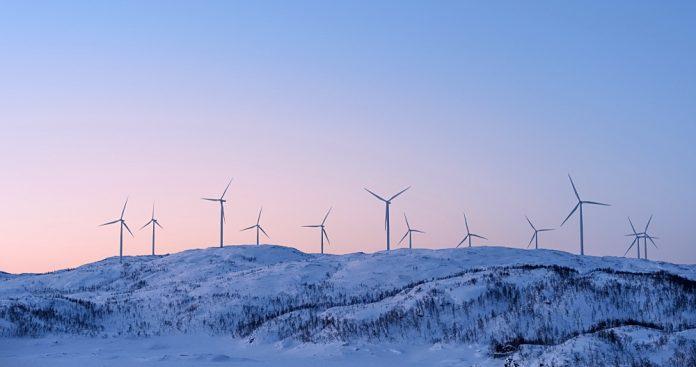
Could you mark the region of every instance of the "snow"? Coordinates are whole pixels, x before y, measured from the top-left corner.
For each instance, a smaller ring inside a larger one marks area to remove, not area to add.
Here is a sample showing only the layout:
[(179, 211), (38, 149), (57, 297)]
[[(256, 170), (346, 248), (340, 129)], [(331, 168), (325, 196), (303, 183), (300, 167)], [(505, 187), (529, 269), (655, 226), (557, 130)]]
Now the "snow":
[[(322, 365), (464, 365), (501, 366), (510, 361), (532, 366), (536, 363), (573, 363), (579, 365), (610, 361), (666, 363), (678, 366), (696, 359), (696, 267), (627, 258), (579, 256), (552, 250), (524, 250), (500, 247), (432, 250), (421, 249), (341, 255), (306, 254), (292, 248), (268, 245), (191, 250), (169, 255), (111, 258), (72, 269), (43, 274), (0, 274), (0, 365), (73, 365), (97, 360), (100, 365), (146, 365), (166, 361), (168, 365), (305, 365), (319, 359)], [(581, 353), (589, 349), (597, 354)]]
[(330, 366), (373, 366), (378, 367), (395, 364), (414, 366), (458, 366), (465, 365), (488, 366), (502, 366), (502, 361), (491, 358), (470, 346), (444, 346), (436, 350), (422, 345), (405, 347), (401, 345), (354, 345), (346, 346), (338, 344), (282, 346), (272, 344), (260, 345), (245, 344), (228, 337), (213, 337), (205, 335), (188, 335), (146, 338), (93, 338), (75, 337), (28, 339), (4, 339), (0, 346), (0, 365), (23, 367), (35, 366), (70, 367), (78, 365), (121, 366), (275, 366), (302, 367), (315, 365)]

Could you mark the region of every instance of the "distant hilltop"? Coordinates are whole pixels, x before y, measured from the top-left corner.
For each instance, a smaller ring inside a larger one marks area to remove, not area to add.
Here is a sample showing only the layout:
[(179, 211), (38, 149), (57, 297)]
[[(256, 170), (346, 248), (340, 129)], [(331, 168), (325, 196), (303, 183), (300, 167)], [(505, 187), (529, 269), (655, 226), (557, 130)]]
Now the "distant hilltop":
[[(253, 343), (285, 342), (296, 343), (324, 343), (331, 342), (482, 343), (489, 346), (491, 355), (541, 356), (553, 352), (576, 358), (573, 341), (607, 337), (605, 333), (653, 333), (665, 343), (685, 343), (696, 348), (696, 341), (683, 333), (696, 327), (696, 265), (679, 265), (626, 258), (580, 256), (553, 250), (525, 250), (499, 247), (429, 250), (421, 249), (339, 255), (307, 254), (289, 247), (262, 245), (201, 249), (160, 256), (124, 257), (122, 264), (116, 257), (72, 269), (37, 275), (0, 275), (0, 333), (6, 337), (16, 337), (67, 334), (116, 337), (198, 333), (230, 336)], [(632, 338), (624, 341), (629, 351)], [(650, 353), (650, 347), (644, 347), (641, 353)]]

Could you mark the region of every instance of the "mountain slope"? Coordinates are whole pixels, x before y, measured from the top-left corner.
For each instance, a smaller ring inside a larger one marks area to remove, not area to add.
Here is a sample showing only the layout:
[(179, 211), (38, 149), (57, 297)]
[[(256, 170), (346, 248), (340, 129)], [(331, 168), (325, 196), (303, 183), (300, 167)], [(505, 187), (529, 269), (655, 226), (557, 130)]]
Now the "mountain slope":
[[(489, 345), (490, 353), (520, 360), (547, 361), (557, 358), (589, 358), (578, 345), (597, 343), (593, 350), (613, 350), (611, 342), (630, 348), (638, 339), (650, 344), (672, 346), (671, 353), (664, 353), (662, 362), (676, 358), (679, 351), (696, 360), (696, 339), (690, 329), (696, 328), (696, 266), (678, 265), (633, 259), (582, 257), (551, 250), (524, 250), (494, 247), (436, 250), (399, 250), (372, 254), (326, 255), (306, 254), (291, 248), (276, 246), (237, 246), (190, 251), (164, 256), (127, 257), (122, 264), (115, 257), (73, 269), (38, 275), (18, 275), (0, 278), (0, 336), (35, 336), (61, 334), (136, 336), (192, 334), (228, 335), (254, 343), (285, 342), (451, 343)], [(644, 357), (639, 352), (625, 353), (619, 355), (634, 361)]]

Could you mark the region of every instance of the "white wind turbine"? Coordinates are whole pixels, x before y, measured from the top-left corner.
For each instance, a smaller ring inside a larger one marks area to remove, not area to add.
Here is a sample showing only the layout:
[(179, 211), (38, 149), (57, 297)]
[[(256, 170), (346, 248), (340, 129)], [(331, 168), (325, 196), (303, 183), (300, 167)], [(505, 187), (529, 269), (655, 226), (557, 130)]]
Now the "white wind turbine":
[(486, 240), (488, 239), (484, 237), (477, 234), (475, 234), (471, 233), (468, 224), (468, 220), (465, 213), (463, 213), (464, 216), (467, 233), (466, 235), (462, 240), (455, 248), (459, 248), (464, 242), (468, 240), (468, 247), (472, 247), (472, 238), (474, 237)]
[(332, 208), (330, 208), (325, 215), (325, 216), (322, 221), (321, 224), (315, 225), (305, 225), (301, 227), (310, 228), (320, 228), (320, 244), (321, 254), (325, 253), (324, 252), (324, 238), (330, 245), (330, 241), (327, 233), (325, 229), (325, 224), (329, 215), (331, 212)]
[(580, 254), (584, 256), (584, 233), (583, 210), (583, 205), (587, 204), (592, 205), (611, 206), (608, 204), (590, 201), (583, 201), (580, 197), (572, 179), (571, 175), (568, 175), (574, 192), (578, 202), (574, 208), (562, 223), (561, 226), (567, 222), (567, 221), (575, 212), (579, 207), (579, 214), (580, 236)]
[(366, 188), (363, 188), (371, 194), (381, 201), (385, 203), (386, 210), (385, 215), (385, 221), (386, 239), (387, 251), (391, 250), (390, 249), (390, 209), (391, 201), (393, 200), (404, 192), (408, 190), (410, 186), (405, 189), (399, 192), (388, 199), (385, 199)]
[(123, 219), (128, 201), (128, 198), (127, 198), (122, 209), (121, 214), (119, 219), (99, 225), (104, 226), (113, 224), (118, 223), (120, 224), (119, 249), (119, 261), (122, 262), (123, 248), (123, 232), (124, 226), (133, 237), (133, 234)]
[(163, 228), (155, 217), (155, 207), (153, 202), (153, 204), (151, 220), (141, 227), (140, 230), (145, 229), (148, 225), (152, 225), (152, 240), (151, 244), (152, 250), (152, 254), (154, 257), (155, 253), (155, 249), (156, 227), (160, 227), (162, 230)]
[(219, 245), (221, 249), (223, 246), (223, 232), (225, 219), (224, 210), (224, 205), (226, 201), (224, 198), (227, 191), (232, 181), (231, 178), (228, 184), (220, 197), (221, 198), (201, 198), (204, 200), (216, 202), (219, 202), (220, 206), (220, 241)]
[(538, 237), (539, 232), (553, 231), (552, 230), (554, 229), (536, 229), (536, 228), (531, 221), (526, 215), (525, 217), (530, 225), (534, 231), (534, 233), (527, 247), (528, 248), (531, 246), (532, 242), (535, 242), (535, 249), (538, 249)]
[(251, 229), (256, 229), (256, 244), (258, 247), (260, 238), (259, 233), (260, 232), (261, 232), (268, 238), (270, 238), (264, 230), (260, 225), (260, 220), (262, 212), (262, 206), (259, 212), (256, 224), (252, 226), (243, 229), (240, 231), (245, 231)]
[(400, 245), (408, 235), (409, 249), (412, 249), (412, 233), (420, 233), (424, 234), (425, 232), (422, 231), (417, 229), (412, 229), (405, 213), (404, 212), (404, 216), (407, 227), (407, 231), (404, 235), (399, 242)]

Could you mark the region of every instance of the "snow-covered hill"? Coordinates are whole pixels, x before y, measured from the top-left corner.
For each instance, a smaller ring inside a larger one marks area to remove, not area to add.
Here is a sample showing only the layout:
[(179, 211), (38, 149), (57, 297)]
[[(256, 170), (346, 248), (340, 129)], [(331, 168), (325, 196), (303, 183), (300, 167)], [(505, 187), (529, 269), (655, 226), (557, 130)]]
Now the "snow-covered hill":
[(609, 257), (582, 257), (558, 251), (485, 247), (437, 250), (397, 250), (390, 253), (335, 255), (306, 254), (291, 248), (276, 246), (235, 246), (187, 251), (171, 255), (119, 258), (111, 258), (74, 269), (44, 274), (0, 276), (0, 333), (4, 338), (33, 336), (136, 337), (191, 335), (227, 336), (246, 343), (265, 345), (350, 344), (483, 345), (487, 356), (496, 356), (501, 365), (595, 365), (599, 362), (695, 366), (696, 358), (696, 266)]

